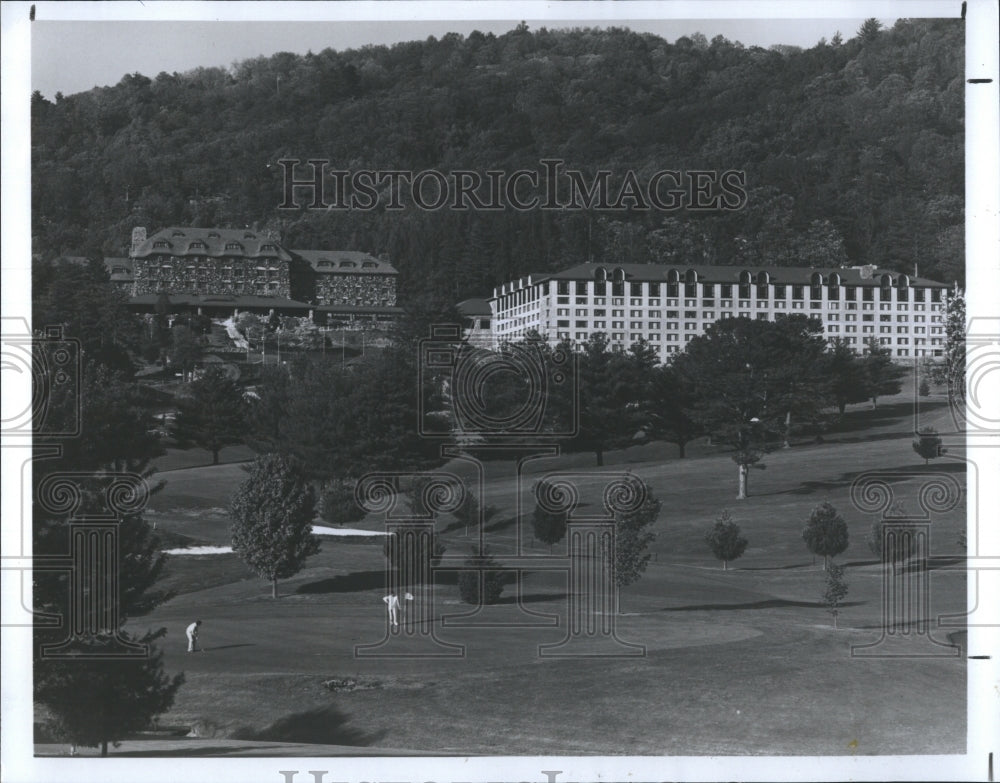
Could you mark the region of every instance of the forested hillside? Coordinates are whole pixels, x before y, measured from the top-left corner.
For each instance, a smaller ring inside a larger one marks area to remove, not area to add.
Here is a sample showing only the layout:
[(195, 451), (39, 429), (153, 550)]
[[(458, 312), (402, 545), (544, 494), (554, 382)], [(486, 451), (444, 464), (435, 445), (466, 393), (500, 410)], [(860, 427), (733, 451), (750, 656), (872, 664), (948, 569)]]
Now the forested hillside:
[[(805, 51), (795, 47), (749, 48), (722, 38), (684, 37), (674, 42), (621, 29), (517, 30), (499, 37), (474, 33), (395, 45), (253, 59), (227, 69), (203, 68), (184, 74), (127, 75), (115, 86), (50, 100), (33, 95), (33, 236), (35, 257), (125, 255), (132, 227), (177, 225), (252, 226), (276, 231), (290, 247), (354, 248), (388, 255), (401, 271), (404, 296), (433, 293), (451, 301), (483, 293), (510, 275), (549, 270), (593, 258), (638, 262), (674, 259), (713, 263), (876, 263), (949, 281), (963, 278), (963, 28), (957, 20), (904, 20), (885, 31), (873, 23)], [(634, 170), (641, 178), (663, 169), (746, 170), (747, 207), (735, 212), (635, 211), (426, 212), (412, 205), (402, 211), (280, 211), (282, 172), (276, 161), (285, 158), (329, 158), (333, 169), (538, 169), (541, 158), (562, 158), (568, 168)]]

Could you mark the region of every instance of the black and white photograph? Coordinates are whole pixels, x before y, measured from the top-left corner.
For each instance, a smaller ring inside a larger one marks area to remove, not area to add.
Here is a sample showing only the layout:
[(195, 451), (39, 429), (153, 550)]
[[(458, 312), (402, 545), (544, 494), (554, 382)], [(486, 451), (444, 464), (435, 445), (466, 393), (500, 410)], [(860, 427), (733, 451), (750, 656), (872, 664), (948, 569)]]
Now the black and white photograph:
[(841, 3), (211, 3), (5, 3), (3, 7), (3, 780), (332, 782), (336, 781), (993, 780), (1000, 747), (998, 460), (1000, 441), (1000, 148), (996, 0)]

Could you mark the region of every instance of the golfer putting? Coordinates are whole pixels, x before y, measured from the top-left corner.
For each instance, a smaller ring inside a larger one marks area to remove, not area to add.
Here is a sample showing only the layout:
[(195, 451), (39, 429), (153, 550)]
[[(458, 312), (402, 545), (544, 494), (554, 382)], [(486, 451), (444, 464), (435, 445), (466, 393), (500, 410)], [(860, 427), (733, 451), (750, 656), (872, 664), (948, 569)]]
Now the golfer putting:
[[(394, 594), (389, 594), (382, 599), (386, 603), (390, 622), (392, 626), (398, 626), (398, 614), (401, 608), (400, 599)], [(410, 601), (414, 600), (413, 595), (407, 591), (404, 595), (404, 600)]]
[(186, 633), (188, 641), (188, 653), (199, 651), (197, 642), (198, 638), (199, 628), (202, 623), (203, 622), (199, 619), (189, 625), (186, 630)]

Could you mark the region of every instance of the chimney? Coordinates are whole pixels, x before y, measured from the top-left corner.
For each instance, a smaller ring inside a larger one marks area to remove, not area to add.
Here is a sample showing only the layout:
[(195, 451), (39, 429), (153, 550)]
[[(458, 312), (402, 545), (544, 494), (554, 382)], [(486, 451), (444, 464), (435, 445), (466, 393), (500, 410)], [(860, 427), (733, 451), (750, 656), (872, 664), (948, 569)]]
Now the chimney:
[(146, 227), (135, 227), (132, 232), (130, 255), (135, 255), (139, 248), (147, 239)]

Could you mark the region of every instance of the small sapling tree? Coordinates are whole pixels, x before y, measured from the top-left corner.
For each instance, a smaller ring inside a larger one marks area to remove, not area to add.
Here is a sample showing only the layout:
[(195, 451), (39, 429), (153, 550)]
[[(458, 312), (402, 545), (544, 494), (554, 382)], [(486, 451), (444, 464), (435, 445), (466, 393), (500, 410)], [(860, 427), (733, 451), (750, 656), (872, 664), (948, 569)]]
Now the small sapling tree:
[(828, 569), (830, 558), (846, 550), (849, 541), (847, 524), (833, 506), (828, 502), (824, 501), (813, 509), (803, 531), (802, 536), (810, 552), (824, 557), (824, 569)]
[(848, 586), (844, 577), (845, 567), (830, 563), (826, 572), (826, 588), (822, 599), (833, 617), (834, 623), (834, 629), (838, 627), (839, 608), (848, 591)]
[(636, 508), (627, 511), (615, 510), (615, 582), (620, 587), (630, 585), (639, 579), (646, 568), (651, 557), (648, 548), (657, 536), (648, 529), (656, 522), (662, 506), (661, 500), (656, 499), (647, 483), (636, 477), (631, 477), (637, 497), (642, 498), (641, 502)]
[(728, 562), (735, 560), (742, 556), (748, 544), (748, 540), (741, 535), (741, 530), (738, 524), (733, 521), (728, 510), (723, 511), (712, 527), (705, 536), (705, 540), (715, 557), (723, 562), (724, 570), (728, 570)]

